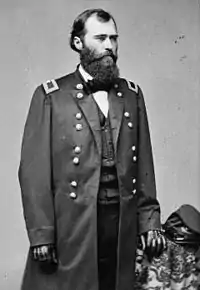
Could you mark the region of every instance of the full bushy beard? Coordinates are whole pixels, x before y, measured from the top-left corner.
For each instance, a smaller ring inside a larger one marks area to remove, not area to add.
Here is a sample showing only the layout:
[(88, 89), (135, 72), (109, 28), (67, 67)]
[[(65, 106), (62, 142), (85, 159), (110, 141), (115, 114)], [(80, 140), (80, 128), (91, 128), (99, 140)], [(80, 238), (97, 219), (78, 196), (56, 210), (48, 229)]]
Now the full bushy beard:
[(80, 53), (80, 60), (83, 67), (93, 78), (95, 83), (101, 86), (109, 85), (114, 83), (117, 77), (118, 78), (119, 76), (119, 70), (117, 64), (116, 65), (117, 60), (117, 56), (114, 55), (112, 51), (108, 51), (103, 54), (99, 54), (95, 53), (95, 51), (85, 46), (81, 52)]

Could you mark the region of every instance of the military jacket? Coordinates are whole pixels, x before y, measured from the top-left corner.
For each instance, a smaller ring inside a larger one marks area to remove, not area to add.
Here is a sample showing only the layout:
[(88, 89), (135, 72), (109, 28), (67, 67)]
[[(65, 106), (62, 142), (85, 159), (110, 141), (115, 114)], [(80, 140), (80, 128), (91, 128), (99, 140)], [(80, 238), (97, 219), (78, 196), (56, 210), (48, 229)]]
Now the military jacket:
[[(31, 246), (52, 243), (56, 244), (58, 259), (58, 265), (55, 271), (49, 275), (45, 275), (37, 264), (28, 257), (22, 289), (35, 290), (57, 289), (62, 290), (98, 290), (97, 247), (97, 198), (100, 177), (102, 146), (101, 131), (96, 104), (90, 100), (92, 96), (84, 89), (84, 84), (78, 71), (52, 82), (52, 81), (38, 87), (33, 95), (24, 131), (19, 172), (19, 177), (21, 188), (24, 213), (29, 240)], [(120, 195), (120, 206), (117, 273), (116, 290), (132, 290), (135, 276), (134, 271), (137, 235), (149, 230), (160, 227), (160, 208), (156, 196), (156, 191), (153, 161), (148, 122), (142, 90), (134, 84), (123, 79), (119, 78), (108, 93), (110, 119)]]

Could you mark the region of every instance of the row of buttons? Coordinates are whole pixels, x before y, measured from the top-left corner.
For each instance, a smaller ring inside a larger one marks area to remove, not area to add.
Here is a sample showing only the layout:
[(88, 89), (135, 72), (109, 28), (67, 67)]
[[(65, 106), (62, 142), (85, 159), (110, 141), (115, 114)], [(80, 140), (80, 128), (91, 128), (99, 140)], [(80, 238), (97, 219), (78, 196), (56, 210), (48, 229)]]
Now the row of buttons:
[[(70, 196), (72, 199), (76, 199), (77, 195), (75, 192), (72, 192), (71, 191)], [(76, 188), (78, 184), (77, 183), (75, 180), (74, 181), (70, 181), (72, 182), (70, 183), (73, 188)]]
[[(84, 97), (83, 93), (79, 92), (79, 94), (78, 92), (76, 96), (77, 98), (78, 99), (82, 99)], [(122, 92), (118, 92), (117, 95), (118, 97), (122, 97), (123, 93), (122, 95)]]
[[(136, 147), (134, 144), (131, 148), (134, 153), (136, 151)], [(136, 162), (137, 161), (137, 157), (135, 154), (133, 157), (133, 161)], [(133, 184), (136, 185), (136, 178), (133, 178), (132, 181)], [(135, 196), (136, 193), (136, 189), (134, 188), (132, 192)]]
[[(76, 86), (76, 87), (78, 90), (82, 90), (83, 88), (83, 84), (82, 83), (78, 83)], [(117, 89), (118, 88), (118, 84), (114, 84), (114, 88)]]
[[(83, 129), (83, 125), (80, 123), (78, 123), (75, 125), (76, 131), (81, 131)], [(80, 162), (80, 160), (78, 156), (75, 156), (73, 159), (73, 163), (74, 165), (78, 165)], [(75, 154), (80, 154), (81, 152), (81, 147), (79, 146), (75, 146), (74, 151)], [(75, 116), (77, 120), (81, 120), (82, 118), (82, 114), (81, 112), (77, 112)], [(72, 199), (76, 199), (77, 198), (77, 194), (74, 191), (69, 194)], [(82, 99), (84, 95), (83, 94), (82, 92), (78, 92), (76, 96), (78, 100), (79, 99)], [(80, 83), (76, 85), (76, 88), (79, 90), (83, 90), (83, 84)], [(77, 188), (77, 183), (74, 179), (74, 181), (71, 181), (71, 185), (74, 189)]]
[[(136, 150), (136, 146), (134, 145), (133, 144), (132, 148), (131, 148), (134, 153)], [(137, 156), (135, 154), (133, 157), (133, 161), (136, 162), (137, 160)]]
[[(73, 161), (74, 165), (78, 165), (80, 161), (79, 157), (77, 156), (76, 155), (73, 159)], [(81, 147), (79, 146), (75, 146), (74, 151), (75, 154), (80, 154), (81, 152)], [(76, 199), (77, 198), (77, 194), (73, 191), (72, 192), (71, 191), (69, 195), (72, 199)], [(77, 188), (77, 181), (73, 180), (74, 181), (71, 181), (70, 185), (71, 183), (71, 185), (74, 189)]]
[[(77, 198), (77, 194), (74, 192), (70, 192), (69, 196), (73, 199), (76, 199)], [(132, 193), (135, 195), (136, 193), (136, 189), (133, 189)], [(135, 180), (135, 182), (136, 182), (136, 181)]]
[[(83, 125), (81, 123), (77, 123), (75, 127), (77, 131), (81, 131), (83, 129)], [(73, 163), (74, 165), (78, 165), (80, 162), (80, 160), (78, 156), (75, 156), (73, 159)], [(80, 154), (81, 152), (81, 147), (79, 146), (75, 146), (74, 151), (75, 154)], [(69, 193), (70, 198), (75, 199), (77, 198), (77, 194), (73, 191)], [(81, 112), (77, 112), (75, 116), (77, 120), (81, 120), (82, 118), (82, 114)], [(70, 182), (71, 185), (74, 189), (77, 188), (77, 183), (75, 180)], [(80, 83), (76, 85), (76, 87), (78, 90), (82, 90), (83, 88), (83, 84)], [(76, 96), (78, 99), (82, 99), (83, 97), (83, 93), (79, 92)]]
[[(76, 96), (78, 99), (82, 99), (84, 96), (82, 92), (78, 92)], [(78, 89), (79, 90), (83, 90), (83, 84), (79, 83), (76, 85), (77, 90)], [(124, 96), (123, 95), (122, 92), (117, 92), (117, 96), (120, 97)], [(118, 84), (116, 84), (113, 86), (117, 89), (118, 88)]]
[[(83, 90), (83, 84), (79, 83), (76, 85), (77, 90), (78, 89), (79, 90)], [(79, 92), (78, 92), (76, 96), (78, 100), (79, 99), (82, 99), (83, 97), (83, 93)]]
[[(75, 154), (80, 154), (81, 152), (81, 147), (79, 146), (75, 146), (74, 151)], [(73, 159), (73, 163), (76, 165), (78, 165), (80, 160), (79, 161), (79, 157), (75, 156)]]
[[(126, 111), (124, 114), (125, 118), (129, 118), (130, 117), (130, 113)], [(128, 126), (129, 128), (133, 128), (133, 123), (132, 122), (128, 122)]]
[[(130, 113), (126, 111), (124, 114), (125, 117), (128, 118), (130, 117)], [(128, 126), (129, 128), (133, 128), (133, 123), (132, 122), (128, 122)], [(137, 161), (137, 157), (135, 154), (133, 157), (133, 161), (136, 162)], [(136, 146), (133, 145), (131, 149), (133, 150), (131, 151), (135, 151), (136, 150)]]

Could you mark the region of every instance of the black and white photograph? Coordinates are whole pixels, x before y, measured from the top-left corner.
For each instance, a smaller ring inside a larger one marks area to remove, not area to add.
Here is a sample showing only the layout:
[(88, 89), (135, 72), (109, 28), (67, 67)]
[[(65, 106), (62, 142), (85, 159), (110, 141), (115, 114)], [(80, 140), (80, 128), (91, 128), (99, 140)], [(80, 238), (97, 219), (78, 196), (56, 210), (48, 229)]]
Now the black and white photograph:
[(56, 0), (31, 1), (27, 0), (0, 0), (0, 54), (1, 102), (0, 112), (1, 140), (0, 175), (1, 179), (0, 224), (1, 235), (0, 244), (0, 290), (200, 290), (200, 47), (200, 0), (194, 0)]

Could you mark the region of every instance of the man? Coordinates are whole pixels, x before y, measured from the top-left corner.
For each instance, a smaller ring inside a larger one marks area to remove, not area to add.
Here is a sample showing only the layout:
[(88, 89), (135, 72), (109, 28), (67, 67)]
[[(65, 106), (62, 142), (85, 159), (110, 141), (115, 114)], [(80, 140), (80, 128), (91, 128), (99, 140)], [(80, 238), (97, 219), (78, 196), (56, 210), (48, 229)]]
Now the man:
[(75, 72), (57, 80), (50, 81), (38, 87), (34, 93), (25, 127), (19, 172), (25, 219), (31, 247), (24, 276), (22, 289), (97, 290), (133, 290), (135, 275), (135, 256), (138, 235), (149, 256), (158, 255), (164, 246), (164, 239), (160, 231), (160, 208), (156, 197), (156, 193), (152, 153), (145, 106), (142, 93), (138, 86), (119, 77), (119, 70), (117, 66), (118, 36), (116, 23), (112, 16), (101, 9), (85, 10), (73, 23), (70, 41), (72, 49), (80, 54), (80, 63)]

